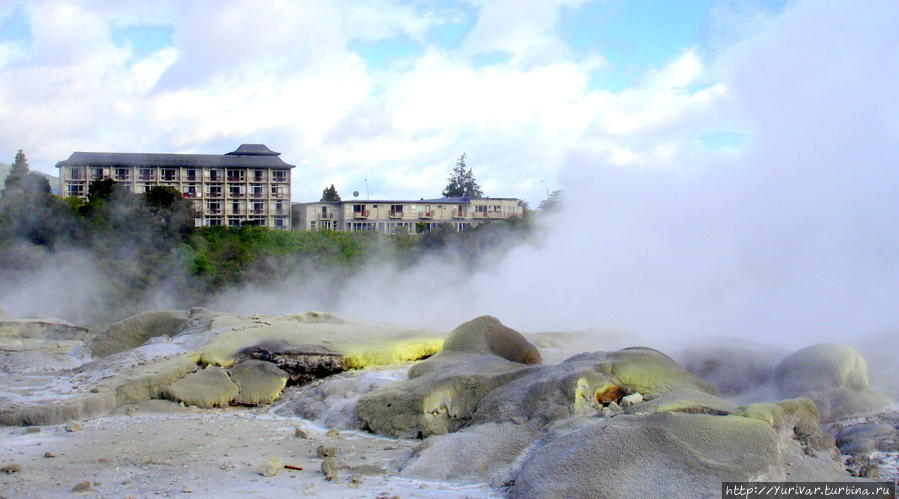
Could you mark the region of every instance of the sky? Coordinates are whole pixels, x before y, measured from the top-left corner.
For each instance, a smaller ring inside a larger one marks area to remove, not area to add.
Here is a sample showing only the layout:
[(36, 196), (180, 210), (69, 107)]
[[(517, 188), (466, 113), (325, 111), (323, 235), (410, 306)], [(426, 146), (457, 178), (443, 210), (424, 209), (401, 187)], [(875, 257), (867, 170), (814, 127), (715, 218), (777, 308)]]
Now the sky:
[(297, 167), (293, 172), (293, 201), (314, 201), (331, 182), (346, 199), (355, 190), (370, 198), (414, 199), (438, 196), (456, 160), (463, 152), (487, 196), (523, 198), (535, 207), (550, 190), (565, 189), (559, 173), (577, 151), (589, 147), (617, 166), (663, 168), (693, 154), (717, 155), (738, 152), (753, 132), (739, 117), (717, 115), (716, 106), (728, 93), (714, 67), (721, 54), (796, 8), (783, 0), (693, 1), (609, 0), (324, 1), (256, 0), (126, 2), (97, 0), (0, 0), (0, 161), (10, 163), (17, 149), (24, 149), (33, 168), (54, 174), (54, 164), (77, 151), (225, 153), (244, 143), (265, 143)]

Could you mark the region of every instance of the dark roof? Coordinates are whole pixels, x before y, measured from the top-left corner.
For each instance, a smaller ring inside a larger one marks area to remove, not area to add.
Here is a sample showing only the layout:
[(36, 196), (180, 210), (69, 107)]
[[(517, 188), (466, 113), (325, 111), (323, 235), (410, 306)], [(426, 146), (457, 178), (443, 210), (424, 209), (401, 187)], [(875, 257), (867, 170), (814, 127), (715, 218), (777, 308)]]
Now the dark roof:
[(263, 156), (278, 156), (282, 153), (272, 151), (265, 144), (242, 144), (238, 149), (226, 155), (240, 155)]
[(56, 167), (69, 166), (133, 166), (184, 167), (216, 167), (281, 168), (292, 168), (296, 166), (286, 163), (278, 157), (280, 153), (272, 151), (262, 144), (243, 144), (235, 151), (224, 155), (202, 154), (144, 153), (81, 152), (76, 150), (67, 160), (57, 162)]

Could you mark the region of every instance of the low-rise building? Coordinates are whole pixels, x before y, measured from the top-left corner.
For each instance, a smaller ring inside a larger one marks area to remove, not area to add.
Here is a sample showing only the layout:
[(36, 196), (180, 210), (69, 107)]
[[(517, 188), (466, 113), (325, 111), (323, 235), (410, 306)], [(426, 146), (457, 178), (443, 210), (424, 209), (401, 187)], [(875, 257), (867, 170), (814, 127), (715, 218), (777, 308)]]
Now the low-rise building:
[(87, 197), (89, 182), (96, 180), (110, 179), (136, 193), (142, 193), (154, 186), (170, 186), (192, 201), (197, 216), (195, 222), (197, 226), (256, 224), (285, 230), (291, 227), (290, 190), (292, 165), (280, 160), (280, 153), (272, 151), (264, 144), (243, 144), (237, 150), (223, 155), (203, 154), (180, 154), (75, 152), (66, 160), (58, 162), (60, 191), (63, 196)]
[(308, 203), (296, 203), (294, 209), (294, 229), (300, 230), (371, 231), (376, 231), (389, 234), (404, 233), (414, 234), (429, 231), (439, 224), (448, 223), (457, 231), (463, 231), (486, 222), (524, 216), (524, 208), (521, 200), (514, 198), (477, 198), (457, 197), (409, 201), (389, 200), (357, 200), (333, 202), (324, 201)]

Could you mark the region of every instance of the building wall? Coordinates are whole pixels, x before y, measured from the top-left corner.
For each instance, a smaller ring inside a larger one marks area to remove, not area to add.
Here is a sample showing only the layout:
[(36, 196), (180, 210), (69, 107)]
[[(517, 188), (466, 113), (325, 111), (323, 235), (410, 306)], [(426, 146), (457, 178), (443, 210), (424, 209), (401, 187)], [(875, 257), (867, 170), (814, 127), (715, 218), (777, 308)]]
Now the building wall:
[(275, 228), (290, 229), (290, 169), (260, 168), (152, 167), (122, 166), (109, 167), (75, 166), (62, 166), (60, 174), (60, 191), (63, 196), (87, 197), (89, 182), (108, 178), (136, 193), (142, 193), (154, 186), (170, 186), (184, 194), (185, 198), (191, 200), (198, 215), (194, 222), (199, 226), (226, 225), (235, 226), (250, 222)]
[(338, 203), (317, 202), (313, 203), (299, 203), (297, 209), (301, 218), (294, 227), (298, 230), (375, 231), (391, 234), (400, 233), (416, 233), (422, 229), (429, 230), (442, 223), (450, 223), (457, 231), (465, 230), (490, 221), (523, 216), (523, 208), (520, 200), (507, 198), (486, 198), (467, 201), (426, 200), (420, 201), (342, 201)]

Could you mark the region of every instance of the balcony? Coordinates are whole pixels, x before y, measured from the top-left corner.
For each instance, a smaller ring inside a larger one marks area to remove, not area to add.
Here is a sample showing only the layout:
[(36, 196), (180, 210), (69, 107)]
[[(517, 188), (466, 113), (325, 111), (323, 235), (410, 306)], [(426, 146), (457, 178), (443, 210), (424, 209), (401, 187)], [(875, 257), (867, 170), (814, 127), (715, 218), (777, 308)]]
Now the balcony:
[(369, 214), (369, 210), (364, 210), (360, 211), (354, 211), (353, 216), (356, 219), (364, 219), (368, 218)]
[(250, 197), (255, 198), (264, 198), (264, 193), (262, 192), (252, 192), (251, 194), (250, 192)]
[(389, 213), (389, 218), (396, 218), (400, 219), (403, 218), (403, 211), (395, 211), (391, 210)]
[(208, 199), (209, 198), (222, 198), (222, 192), (219, 191), (219, 192), (212, 191), (207, 194)]
[(230, 182), (244, 182), (244, 177), (241, 175), (235, 175), (229, 174), (227, 177), (227, 181)]
[(321, 213), (317, 215), (317, 219), (320, 220), (333, 220), (334, 218), (334, 214), (332, 213)]
[(467, 216), (468, 215), (464, 212), (454, 212), (453, 214), (453, 218), (458, 219), (465, 219)]
[(432, 211), (426, 211), (428, 212), (423, 212), (419, 214), (419, 217), (423, 219), (429, 219), (433, 218), (434, 212)]
[(249, 213), (253, 215), (264, 215), (265, 213), (265, 209), (259, 208), (254, 208), (249, 210)]
[(138, 177), (139, 180), (144, 181), (151, 181), (155, 180), (155, 175), (151, 174), (140, 174)]

